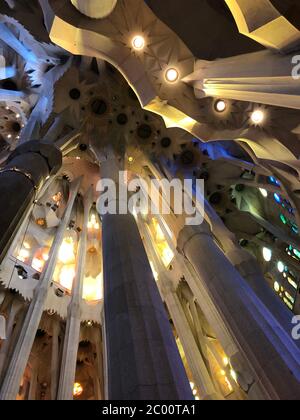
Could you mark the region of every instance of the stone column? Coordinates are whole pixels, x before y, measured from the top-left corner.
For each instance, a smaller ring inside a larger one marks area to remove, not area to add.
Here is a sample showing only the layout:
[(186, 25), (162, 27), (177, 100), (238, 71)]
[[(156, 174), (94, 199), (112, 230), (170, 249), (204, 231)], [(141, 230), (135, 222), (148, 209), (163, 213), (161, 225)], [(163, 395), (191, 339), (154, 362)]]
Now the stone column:
[(103, 358), (104, 354), (104, 343), (103, 341), (101, 327), (95, 326), (93, 332), (94, 338), (94, 342), (96, 349), (96, 354), (95, 367), (94, 371), (95, 373), (94, 380), (94, 384), (97, 400), (105, 400), (104, 391), (104, 362)]
[[(107, 356), (108, 382), (108, 399), (117, 400), (188, 400), (193, 398), (186, 375), (159, 292), (154, 280), (149, 262), (134, 217), (130, 214), (102, 214), (103, 238), (104, 298), (105, 324)], [(119, 164), (113, 153), (102, 160), (101, 171), (102, 178), (118, 179)]]
[(65, 231), (70, 220), (72, 209), (81, 184), (81, 177), (73, 182), (70, 193), (69, 201), (63, 217), (59, 226), (49, 255), (49, 259), (38, 284), (24, 321), (23, 327), (13, 352), (0, 393), (0, 400), (14, 400), (17, 395), (22, 376), (24, 372), (41, 318), (43, 312), (45, 299), (48, 291), (49, 285), (52, 280), (57, 261), (58, 253), (64, 237)]
[(3, 343), (0, 352), (0, 379), (2, 376), (3, 370), (9, 349), (10, 345), (10, 341), (16, 316), (23, 304), (22, 302), (16, 299), (14, 299), (11, 306), (7, 323), (6, 330), (6, 339)]
[(199, 349), (188, 321), (178, 296), (175, 289), (177, 282), (176, 278), (172, 283), (171, 274), (168, 275), (160, 260), (153, 244), (151, 236), (140, 214), (138, 216), (138, 226), (143, 237), (147, 254), (158, 274), (158, 283), (160, 292), (164, 299), (178, 335), (186, 356), (187, 362), (192, 374), (193, 380), (200, 391), (202, 398), (206, 400), (220, 400), (224, 398), (217, 393), (201, 353)]
[(59, 341), (60, 325), (58, 320), (54, 320), (53, 322), (52, 331), (52, 343), (51, 364), (51, 400), (56, 400), (58, 384), (59, 368)]
[(226, 256), (250, 286), (257, 296), (270, 311), (272, 314), (286, 331), (290, 331), (293, 315), (284, 304), (269, 286), (264, 277), (257, 261), (250, 253), (237, 246), (226, 253)]
[(58, 393), (57, 400), (73, 400), (73, 388), (75, 380), (78, 347), (80, 335), (81, 315), (80, 305), (82, 300), (82, 292), (85, 273), (85, 266), (87, 247), (88, 219), (93, 201), (93, 191), (91, 188), (84, 200), (84, 211), (83, 224), (79, 244), (77, 259), (76, 275), (73, 286), (72, 295), (72, 299), (68, 309), (68, 316), (65, 335), (63, 353)]
[[(32, 201), (31, 203), (24, 214), (22, 223), (16, 233), (4, 258), (3, 263), (5, 262), (5, 258), (12, 256), (16, 250), (16, 249), (18, 245), (22, 246), (21, 242), (21, 238), (24, 236), (27, 226), (28, 228), (29, 218), (32, 211), (36, 203)], [(41, 188), (37, 195), (36, 200), (39, 200), (45, 193), (55, 179), (55, 176), (48, 179)]]
[(240, 246), (234, 234), (230, 232), (210, 204), (206, 200), (205, 205), (205, 209), (209, 223), (210, 224), (214, 235), (218, 240), (222, 247), (224, 253), (228, 259), (248, 283), (258, 297), (271, 312), (272, 314), (283, 327), (287, 331), (289, 331), (291, 324), (292, 313), (287, 308), (282, 301), (280, 301), (273, 291), (272, 291), (264, 278), (261, 268), (255, 258), (248, 252)]
[(30, 384), (29, 391), (28, 400), (36, 400), (36, 396), (38, 379), (38, 360), (34, 360), (34, 361), (31, 372)]
[(8, 249), (11, 244), (17, 230), (21, 224), (28, 208), (33, 201), (36, 191), (51, 174), (56, 173), (61, 166), (62, 162), (61, 152), (55, 146), (41, 142), (35, 141), (32, 141), (20, 146), (11, 154), (5, 167), (0, 170), (0, 194), (3, 206), (0, 216), (0, 262), (2, 261)]
[(162, 288), (167, 306), (184, 350), (185, 355), (195, 383), (200, 392), (202, 399), (207, 400), (222, 400), (223, 398), (216, 390), (195, 340), (183, 310), (179, 299), (172, 285), (168, 285), (168, 280), (164, 278), (162, 281)]
[[(300, 399), (300, 355), (297, 347), (290, 336), (285, 332), (272, 315), (257, 297), (241, 276), (225, 257), (213, 240), (208, 224), (204, 222), (201, 226), (194, 227), (188, 226), (184, 227), (178, 237), (178, 247), (190, 262), (202, 280), (215, 306), (234, 338), (242, 354), (246, 357), (256, 377), (256, 383), (260, 384), (265, 393), (265, 397), (271, 399)], [(230, 360), (238, 374), (242, 367), (240, 358), (238, 354)], [(251, 392), (251, 384), (244, 378), (242, 382), (244, 388), (248, 386), (247, 392)]]

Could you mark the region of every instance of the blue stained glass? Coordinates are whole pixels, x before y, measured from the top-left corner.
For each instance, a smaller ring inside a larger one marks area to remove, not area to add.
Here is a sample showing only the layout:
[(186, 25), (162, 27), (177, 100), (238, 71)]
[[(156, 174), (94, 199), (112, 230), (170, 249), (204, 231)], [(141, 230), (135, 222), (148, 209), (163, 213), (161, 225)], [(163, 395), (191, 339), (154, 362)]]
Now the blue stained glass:
[(279, 194), (275, 193), (274, 196), (275, 201), (279, 204), (281, 204), (281, 198)]
[(269, 178), (270, 183), (271, 183), (275, 185), (280, 186), (280, 183), (275, 177), (271, 176)]

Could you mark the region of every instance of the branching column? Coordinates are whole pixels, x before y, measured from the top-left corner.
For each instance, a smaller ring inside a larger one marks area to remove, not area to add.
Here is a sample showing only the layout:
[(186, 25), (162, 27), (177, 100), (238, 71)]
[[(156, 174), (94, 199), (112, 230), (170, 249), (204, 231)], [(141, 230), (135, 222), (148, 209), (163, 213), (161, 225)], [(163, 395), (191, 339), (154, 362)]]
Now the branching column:
[(209, 400), (220, 400), (224, 398), (217, 393), (200, 351), (194, 337), (175, 289), (177, 281), (171, 280), (171, 272), (170, 277), (160, 260), (155, 249), (149, 232), (141, 215), (138, 215), (138, 223), (139, 229), (143, 237), (146, 250), (149, 258), (158, 274), (158, 280), (159, 288), (164, 299), (173, 322), (181, 343), (194, 381), (201, 394), (202, 399)]
[[(159, 400), (163, 399), (180, 400), (192, 399), (192, 394), (158, 289), (155, 283), (147, 256), (134, 217), (130, 214), (106, 214), (102, 216), (103, 236), (104, 299), (108, 381), (108, 398), (114, 400)], [(119, 165), (113, 153), (102, 162), (101, 169), (101, 177), (118, 181)]]
[(89, 215), (93, 201), (93, 194), (90, 189), (84, 201), (84, 217), (79, 246), (77, 262), (76, 276), (74, 282), (72, 296), (72, 300), (68, 309), (68, 316), (65, 335), (62, 362), (59, 385), (58, 395), (57, 400), (73, 400), (73, 388), (75, 380), (77, 356), (80, 333), (81, 315), (80, 305), (82, 300), (82, 292), (85, 273), (85, 266), (87, 247), (87, 239)]
[(6, 328), (6, 339), (2, 345), (0, 352), (0, 379), (1, 379), (3, 372), (3, 370), (7, 356), (10, 345), (10, 341), (12, 334), (16, 316), (23, 304), (21, 301), (17, 300), (13, 300), (10, 310)]
[(56, 399), (58, 385), (59, 365), (59, 341), (60, 325), (59, 320), (55, 319), (52, 324), (52, 342), (51, 363), (51, 399), (54, 400)]

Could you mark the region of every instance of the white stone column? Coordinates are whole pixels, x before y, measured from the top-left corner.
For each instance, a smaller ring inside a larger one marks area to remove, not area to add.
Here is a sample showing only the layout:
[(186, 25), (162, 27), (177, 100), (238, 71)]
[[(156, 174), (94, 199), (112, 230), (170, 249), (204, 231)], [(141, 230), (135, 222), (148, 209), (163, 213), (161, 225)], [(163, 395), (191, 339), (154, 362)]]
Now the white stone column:
[[(192, 399), (192, 395), (183, 365), (166, 315), (134, 217), (130, 214), (121, 214), (107, 214), (102, 216), (103, 238), (104, 302), (108, 379), (108, 399), (134, 399), (159, 400), (166, 399), (183, 400)], [(119, 172), (121, 168), (115, 155), (112, 151), (106, 155), (106, 159), (102, 158), (101, 171), (101, 177), (119, 181)]]
[(16, 316), (19, 311), (23, 305), (23, 303), (17, 299), (14, 299), (10, 308), (9, 315), (7, 322), (6, 329), (6, 338), (4, 342), (2, 344), (0, 352), (0, 378), (2, 377), (3, 371), (3, 370), (9, 349), (10, 345), (10, 342), (15, 321)]
[(24, 321), (23, 327), (13, 352), (0, 392), (0, 400), (15, 400), (18, 393), (19, 386), (30, 354), (35, 337), (44, 309), (44, 304), (48, 291), (49, 285), (52, 280), (60, 247), (62, 243), (66, 229), (70, 219), (74, 203), (79, 190), (82, 178), (78, 178), (73, 182), (68, 203), (64, 215), (56, 233), (56, 235), (50, 251), (48, 262), (41, 276), (40, 281), (35, 292)]
[(68, 309), (68, 315), (65, 335), (63, 352), (60, 376), (57, 400), (73, 400), (73, 388), (75, 380), (77, 356), (80, 333), (81, 317), (81, 311), (80, 307), (82, 300), (82, 292), (85, 273), (85, 266), (87, 247), (87, 239), (89, 215), (93, 201), (93, 191), (91, 187), (84, 199), (84, 211), (82, 231), (81, 231), (77, 257), (76, 274), (73, 285), (72, 294), (72, 299)]
[(195, 340), (183, 310), (179, 299), (171, 284), (168, 285), (168, 280), (162, 276), (161, 279), (161, 289), (163, 290), (165, 301), (173, 321), (181, 343), (190, 369), (195, 383), (200, 392), (202, 399), (207, 400), (222, 400), (223, 398), (216, 390)]
[[(288, 333), (284, 331), (272, 315), (257, 297), (245, 281), (227, 259), (214, 242), (208, 223), (204, 223), (200, 226), (195, 227), (187, 226), (181, 231), (178, 241), (178, 247), (190, 262), (203, 281), (206, 289), (219, 313), (235, 340), (241, 352), (249, 363), (255, 375), (255, 383), (261, 386), (265, 394), (265, 398), (274, 399), (288, 399), (292, 398), (299, 399), (300, 395), (300, 355), (299, 350)], [(230, 360), (238, 374), (242, 368), (241, 358), (234, 354)], [(252, 387), (248, 380), (243, 378), (242, 385), (249, 388), (245, 391), (251, 392)]]
[(29, 391), (28, 400), (36, 400), (37, 385), (38, 379), (38, 367), (39, 365), (38, 360), (35, 360), (32, 367), (31, 371), (31, 375), (30, 382)]
[(198, 347), (183, 309), (175, 289), (174, 284), (167, 274), (157, 254), (149, 232), (140, 214), (138, 217), (138, 225), (141, 233), (144, 238), (144, 242), (147, 253), (151, 260), (154, 267), (158, 274), (158, 281), (159, 289), (163, 297), (174, 324), (186, 356), (187, 362), (193, 376), (193, 380), (200, 391), (202, 398), (206, 400), (222, 400), (223, 398), (216, 390), (213, 383)]
[(51, 363), (51, 400), (56, 400), (58, 383), (59, 369), (59, 341), (60, 325), (58, 320), (54, 320), (53, 322), (52, 329), (52, 342)]
[(100, 328), (97, 326), (95, 329), (95, 336), (96, 352), (97, 354), (95, 374), (97, 379), (97, 385), (99, 384), (97, 395), (99, 400), (103, 400), (105, 399), (104, 390), (104, 362), (103, 358), (104, 354), (104, 344)]

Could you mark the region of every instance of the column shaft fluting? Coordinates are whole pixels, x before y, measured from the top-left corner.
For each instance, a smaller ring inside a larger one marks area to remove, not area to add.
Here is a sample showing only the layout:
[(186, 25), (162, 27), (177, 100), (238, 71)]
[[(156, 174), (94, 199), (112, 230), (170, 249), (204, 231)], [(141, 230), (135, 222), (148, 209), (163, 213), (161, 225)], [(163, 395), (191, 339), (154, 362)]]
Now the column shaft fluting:
[[(284, 331), (257, 297), (214, 242), (208, 225), (205, 223), (198, 227), (185, 227), (179, 236), (178, 246), (190, 262), (202, 280), (217, 309), (237, 343), (242, 353), (249, 362), (256, 377), (256, 382), (263, 387), (266, 397), (273, 399), (299, 398), (300, 393), (299, 378), (299, 364), (297, 360), (299, 352), (292, 340)], [(233, 357), (232, 363), (236, 362)]]
[[(179, 400), (192, 399), (192, 394), (163, 303), (153, 276), (152, 272), (136, 222), (131, 214), (106, 214), (102, 216), (103, 246), (104, 294), (105, 328), (106, 336), (108, 383), (108, 398), (114, 400), (160, 400), (164, 399)], [(101, 172), (102, 178), (118, 179), (118, 162), (115, 157), (105, 159), (101, 166)]]

